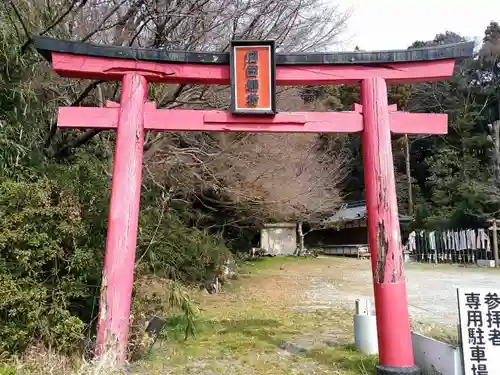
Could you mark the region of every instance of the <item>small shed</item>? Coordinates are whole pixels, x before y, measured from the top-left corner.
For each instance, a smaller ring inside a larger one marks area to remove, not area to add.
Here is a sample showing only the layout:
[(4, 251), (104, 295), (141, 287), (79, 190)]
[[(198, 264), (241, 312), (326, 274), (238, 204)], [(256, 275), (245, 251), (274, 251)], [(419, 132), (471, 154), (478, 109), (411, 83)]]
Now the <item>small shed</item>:
[[(306, 247), (313, 248), (320, 250), (326, 254), (335, 255), (355, 255), (359, 254), (359, 249), (368, 247), (367, 214), (367, 210), (365, 201), (357, 201), (345, 204), (345, 206), (330, 217), (322, 221), (321, 224), (324, 228), (310, 232), (305, 239)], [(403, 215), (399, 215), (399, 219), (400, 223), (411, 221), (412, 217)]]
[(260, 247), (265, 249), (266, 253), (272, 255), (293, 255), (297, 246), (297, 223), (291, 223), (283, 222), (281, 223), (264, 224), (264, 226), (261, 230), (261, 234)]

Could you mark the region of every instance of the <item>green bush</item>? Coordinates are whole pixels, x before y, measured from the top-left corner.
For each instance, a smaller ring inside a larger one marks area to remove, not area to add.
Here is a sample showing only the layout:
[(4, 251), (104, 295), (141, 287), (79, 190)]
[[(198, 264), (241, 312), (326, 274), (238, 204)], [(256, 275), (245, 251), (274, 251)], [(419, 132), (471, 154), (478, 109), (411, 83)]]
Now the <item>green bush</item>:
[[(97, 168), (81, 159), (70, 166), (53, 168), (47, 171), (52, 180), (45, 179), (35, 182), (14, 181), (10, 179), (0, 180), (0, 308), (0, 351), (14, 352), (24, 349), (32, 338), (39, 339), (55, 348), (73, 349), (81, 342), (86, 326), (96, 315), (105, 236), (108, 194), (100, 194), (107, 182)], [(212, 272), (226, 259), (230, 258), (231, 254), (220, 238), (194, 228), (187, 228), (175, 210), (164, 209), (146, 194), (143, 200), (136, 266), (136, 275), (152, 274), (191, 283), (202, 279)], [(151, 307), (147, 311), (154, 315), (155, 309)], [(156, 313), (164, 313), (159, 308)]]
[[(136, 269), (142, 273), (152, 273), (162, 277), (166, 277), (187, 282), (193, 282), (208, 277), (227, 259), (232, 257), (222, 238), (195, 228), (188, 228), (176, 212), (168, 209), (162, 216), (159, 206), (150, 205), (143, 210), (140, 219), (140, 228)], [(162, 230), (155, 230), (159, 226)]]
[(0, 273), (0, 351), (22, 350), (31, 338), (36, 337), (55, 347), (70, 348), (83, 337), (84, 324), (79, 315), (81, 303), (95, 295), (100, 258), (98, 250), (88, 246), (89, 229), (82, 220), (81, 207), (77, 198), (63, 191), (56, 185), (48, 181), (30, 183), (7, 180), (0, 183)]

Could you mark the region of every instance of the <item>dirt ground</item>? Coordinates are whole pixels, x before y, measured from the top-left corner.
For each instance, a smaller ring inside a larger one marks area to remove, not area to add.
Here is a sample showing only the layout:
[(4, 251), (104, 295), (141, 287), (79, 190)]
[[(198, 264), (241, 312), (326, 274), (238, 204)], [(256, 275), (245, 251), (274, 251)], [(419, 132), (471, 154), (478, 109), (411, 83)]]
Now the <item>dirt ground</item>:
[[(175, 340), (175, 331), (170, 330), (153, 350), (151, 356), (133, 367), (131, 371), (138, 374), (165, 375), (170, 374), (205, 375), (224, 374), (231, 375), (318, 374), (363, 375), (373, 374), (377, 358), (363, 356), (352, 350), (352, 317), (355, 299), (365, 296), (372, 297), (370, 261), (345, 258), (325, 258), (312, 259), (282, 258), (267, 259), (247, 266), (240, 280), (234, 283), (227, 292), (216, 295), (202, 295), (200, 301), (202, 308), (197, 336), (186, 341)], [(500, 271), (448, 266), (415, 265), (406, 266), (410, 313), (414, 328), (421, 331), (447, 327), (453, 331), (457, 320), (456, 287), (487, 286), (500, 285)]]

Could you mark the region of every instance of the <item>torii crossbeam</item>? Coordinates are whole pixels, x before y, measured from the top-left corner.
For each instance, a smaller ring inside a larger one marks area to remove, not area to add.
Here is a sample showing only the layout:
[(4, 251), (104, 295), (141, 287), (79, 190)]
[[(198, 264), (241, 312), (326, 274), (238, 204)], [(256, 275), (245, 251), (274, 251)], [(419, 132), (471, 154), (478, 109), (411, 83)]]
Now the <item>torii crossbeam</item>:
[[(323, 54), (301, 54), (275, 55), (273, 42), (233, 41), (231, 53), (175, 52), (88, 44), (47, 38), (37, 38), (34, 45), (52, 64), (53, 69), (62, 76), (83, 79), (122, 80), (121, 103), (108, 102), (105, 108), (61, 107), (58, 116), (58, 126), (62, 128), (96, 128), (117, 130), (108, 229), (101, 292), (97, 353), (107, 351), (117, 340), (120, 360), (125, 360), (130, 309), (139, 208), (144, 137), (144, 131), (198, 131), (355, 133), (362, 132), (362, 140), (369, 235), (377, 321), (380, 364), (376, 374), (420, 374), (413, 359), (405, 280), (403, 274), (403, 256), (400, 236), (390, 133), (423, 134), (446, 134), (448, 118), (443, 114), (402, 113), (387, 103), (387, 83), (406, 83), (445, 79), (452, 76), (456, 58), (472, 56), (473, 43), (464, 43), (412, 50)], [(349, 112), (317, 112), (275, 113), (275, 85), (311, 85), (361, 83), (361, 103)], [(174, 110), (156, 109), (155, 103), (147, 102), (148, 82), (191, 84), (233, 84), (233, 111)]]
[[(144, 131), (164, 131), (177, 132), (190, 131), (213, 132), (256, 132), (291, 133), (295, 132), (312, 133), (354, 133), (363, 131), (362, 105), (356, 104), (352, 112), (302, 112), (280, 113), (270, 118), (256, 118), (249, 116), (233, 116), (230, 111), (211, 111), (180, 109), (156, 109), (155, 103), (146, 101), (144, 111)], [(58, 128), (97, 128), (105, 130), (117, 129), (120, 110), (119, 103), (107, 101), (104, 108), (84, 107), (60, 107), (58, 115)], [(389, 114), (390, 130), (397, 134), (447, 134), (447, 115), (443, 114), (414, 113), (396, 112), (394, 105), (389, 107)]]

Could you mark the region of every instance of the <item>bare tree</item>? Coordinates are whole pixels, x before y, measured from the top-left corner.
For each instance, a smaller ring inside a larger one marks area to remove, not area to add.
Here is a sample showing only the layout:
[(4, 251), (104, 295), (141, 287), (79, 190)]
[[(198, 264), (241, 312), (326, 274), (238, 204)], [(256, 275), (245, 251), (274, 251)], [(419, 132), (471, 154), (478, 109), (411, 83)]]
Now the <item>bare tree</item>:
[[(336, 3), (317, 0), (14, 0), (7, 5), (12, 26), (17, 29), (21, 44), (26, 47), (34, 35), (50, 35), (58, 38), (117, 45), (173, 50), (226, 51), (231, 39), (275, 39), (279, 51), (305, 52), (330, 50), (339, 42), (339, 36), (345, 28), (349, 14), (340, 12)], [(235, 202), (244, 202), (258, 212), (276, 216), (295, 217), (302, 220), (312, 212), (331, 210), (340, 200), (336, 187), (345, 163), (340, 155), (337, 160), (327, 160), (316, 152), (314, 135), (237, 134), (175, 133), (148, 133), (146, 137), (146, 177), (166, 191), (171, 199), (185, 199), (209, 189), (226, 194)], [(118, 84), (58, 79), (52, 74), (45, 63), (39, 61), (31, 73), (29, 84), (52, 98), (46, 109), (52, 119), (58, 105), (102, 105), (105, 99), (116, 99), (119, 89)], [(152, 98), (160, 107), (175, 108), (227, 108), (229, 97), (227, 87), (212, 87), (189, 85), (151, 85)], [(45, 145), (51, 155), (62, 158), (94, 138), (100, 130), (66, 131), (64, 137), (60, 137), (53, 119), (48, 126)], [(284, 95), (288, 108), (297, 108), (298, 95)], [(285, 88), (282, 93), (291, 92)]]
[[(318, 137), (314, 134), (251, 134), (227, 133), (211, 134), (189, 133), (187, 134), (172, 134), (157, 145), (157, 152), (147, 153), (148, 157), (146, 163), (148, 176), (159, 185), (168, 186), (177, 192), (182, 192), (176, 199), (186, 199), (190, 196), (203, 195), (203, 190), (215, 191), (228, 198), (234, 204), (244, 208), (260, 218), (270, 220), (293, 220), (299, 223), (300, 250), (303, 249), (304, 238), (310, 231), (302, 231), (302, 223), (314, 221), (332, 214), (340, 205), (342, 198), (338, 188), (339, 184), (347, 174), (347, 153), (344, 149), (332, 154), (318, 150)], [(305, 104), (298, 94), (298, 89), (284, 90), (278, 103), (281, 109), (316, 110), (320, 103)], [(183, 143), (191, 146), (180, 148), (173, 145)]]

